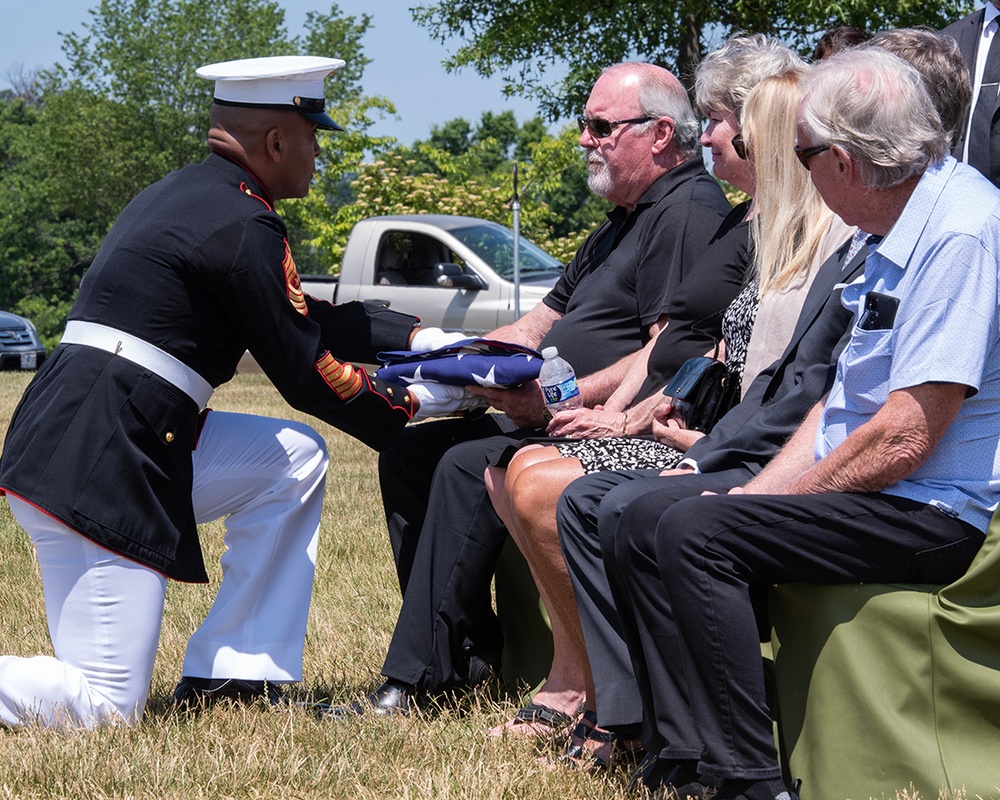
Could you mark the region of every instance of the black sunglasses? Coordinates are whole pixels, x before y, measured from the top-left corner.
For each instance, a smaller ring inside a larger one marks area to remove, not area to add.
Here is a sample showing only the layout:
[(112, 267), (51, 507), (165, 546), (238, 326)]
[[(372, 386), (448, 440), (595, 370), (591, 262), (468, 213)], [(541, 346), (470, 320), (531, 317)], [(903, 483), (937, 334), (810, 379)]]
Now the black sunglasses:
[(737, 134), (730, 140), (735, 152), (740, 159), (745, 160), (748, 158), (747, 148), (744, 140), (741, 134)]
[(599, 118), (588, 118), (581, 116), (577, 120), (580, 132), (588, 130), (593, 137), (597, 139), (601, 139), (610, 136), (615, 128), (624, 124), (634, 124), (643, 123), (654, 120), (657, 117), (645, 116), (628, 119), (618, 120), (611, 121)]
[(830, 149), (831, 145), (817, 145), (812, 147), (802, 148), (798, 146), (794, 146), (794, 151), (799, 161), (806, 170), (810, 170), (809, 161), (812, 157)]

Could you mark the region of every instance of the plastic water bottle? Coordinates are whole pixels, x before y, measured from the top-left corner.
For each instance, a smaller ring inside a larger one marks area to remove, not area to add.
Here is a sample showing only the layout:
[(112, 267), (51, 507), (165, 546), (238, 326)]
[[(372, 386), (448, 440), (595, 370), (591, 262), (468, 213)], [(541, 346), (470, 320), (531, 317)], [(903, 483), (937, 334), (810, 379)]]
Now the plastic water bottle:
[(552, 413), (563, 410), (578, 408), (581, 404), (581, 399), (575, 373), (572, 366), (565, 360), (559, 356), (557, 348), (553, 346), (542, 349), (542, 355), (544, 360), (539, 373), (539, 380), (547, 409)]

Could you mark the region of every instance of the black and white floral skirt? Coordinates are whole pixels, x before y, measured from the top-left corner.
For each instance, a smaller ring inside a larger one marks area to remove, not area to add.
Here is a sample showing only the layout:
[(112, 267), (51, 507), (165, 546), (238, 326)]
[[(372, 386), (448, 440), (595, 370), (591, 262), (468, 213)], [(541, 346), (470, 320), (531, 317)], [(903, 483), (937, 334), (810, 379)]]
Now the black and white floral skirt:
[(579, 459), (586, 474), (605, 471), (640, 469), (667, 469), (675, 467), (683, 458), (683, 453), (669, 446), (649, 438), (633, 437), (613, 437), (562, 441), (553, 444), (562, 456), (568, 458), (574, 457)]

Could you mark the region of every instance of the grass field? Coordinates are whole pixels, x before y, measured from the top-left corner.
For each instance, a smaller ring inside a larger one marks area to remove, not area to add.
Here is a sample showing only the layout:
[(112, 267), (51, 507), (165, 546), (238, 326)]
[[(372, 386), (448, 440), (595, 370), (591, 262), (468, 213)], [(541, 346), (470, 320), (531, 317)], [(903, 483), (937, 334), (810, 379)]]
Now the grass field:
[[(538, 757), (555, 755), (556, 748), (515, 739), (491, 740), (485, 730), (512, 715), (516, 702), (483, 694), (466, 697), (457, 706), (405, 718), (320, 721), (300, 706), (275, 710), (218, 706), (198, 714), (177, 714), (167, 701), (179, 674), (185, 641), (207, 612), (216, 587), (169, 584), (163, 629), (146, 717), (138, 726), (68, 734), (35, 729), (0, 731), (0, 798), (449, 798), (624, 798), (625, 769), (600, 777), (542, 763)], [(295, 699), (350, 702), (375, 686), (400, 602), (377, 489), (374, 452), (324, 424), (309, 420), (327, 438), (331, 459), (314, 594), (305, 651), (304, 682), (293, 690)], [(39, 576), (30, 542), (14, 523), (6, 503), (0, 501), (0, 654), (50, 654)], [(262, 375), (241, 375), (214, 395), (213, 408), (295, 417)], [(22, 373), (0, 373), (0, 436), (30, 376)], [(212, 579), (217, 581), (222, 535), (220, 523), (203, 527), (202, 541)], [(900, 800), (917, 800), (904, 792)]]
[[(513, 714), (515, 701), (483, 695), (468, 696), (456, 707), (402, 719), (317, 720), (305, 709), (262, 710), (222, 706), (194, 715), (176, 714), (167, 703), (178, 677), (187, 638), (207, 612), (216, 587), (169, 584), (163, 629), (146, 717), (135, 729), (115, 728), (69, 735), (40, 730), (0, 731), (0, 797), (145, 798), (377, 798), (624, 797), (620, 781), (535, 763), (538, 756), (555, 752), (523, 741), (487, 739), (485, 730)], [(305, 652), (304, 682), (293, 690), (297, 699), (331, 698), (336, 702), (350, 702), (375, 686), (400, 601), (378, 494), (374, 452), (326, 425), (309, 420), (328, 440), (331, 459), (316, 579)], [(45, 622), (40, 581), (30, 542), (14, 523), (6, 503), (0, 501), (0, 654), (51, 654)], [(262, 375), (241, 375), (214, 395), (213, 408), (296, 417)], [(0, 372), (0, 436), (30, 375)], [(217, 580), (223, 527), (214, 524), (203, 527), (202, 540), (210, 573)]]

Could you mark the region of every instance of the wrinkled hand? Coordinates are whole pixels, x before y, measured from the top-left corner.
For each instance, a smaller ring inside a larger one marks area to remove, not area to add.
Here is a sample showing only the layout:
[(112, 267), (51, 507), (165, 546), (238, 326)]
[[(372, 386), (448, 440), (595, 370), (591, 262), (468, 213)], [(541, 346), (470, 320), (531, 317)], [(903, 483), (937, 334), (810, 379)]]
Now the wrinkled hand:
[(674, 410), (670, 398), (666, 398), (654, 409), (652, 427), (653, 436), (658, 441), (682, 452), (686, 452), (693, 444), (705, 435), (701, 432), (688, 430)]
[(478, 386), (467, 387), (470, 392), (485, 400), (488, 404), (505, 413), (521, 428), (543, 427), (546, 423), (544, 415), (544, 400), (537, 380), (515, 388), (490, 388)]
[(430, 382), (421, 383), (417, 382), (409, 385), (408, 389), (418, 402), (418, 407), (412, 419), (416, 421), (432, 417), (446, 416), (473, 409), (483, 405), (481, 398), (475, 396), (462, 387)]
[(446, 332), (436, 327), (418, 328), (410, 343), (410, 350), (417, 352), (427, 352), (451, 345), (472, 338), (461, 332)]
[(656, 440), (681, 452), (685, 452), (689, 449), (701, 438), (706, 435), (702, 432), (689, 430), (683, 427), (679, 419), (670, 418), (663, 424), (654, 419), (652, 428), (654, 437)]
[(623, 435), (624, 416), (622, 412), (604, 410), (600, 405), (592, 409), (583, 407), (555, 413), (547, 428), (548, 435), (575, 438), (603, 438)]
[[(732, 495), (738, 495), (753, 494), (744, 487), (734, 487), (728, 490), (727, 494)], [(715, 496), (719, 493), (705, 490), (701, 494), (701, 496)]]

